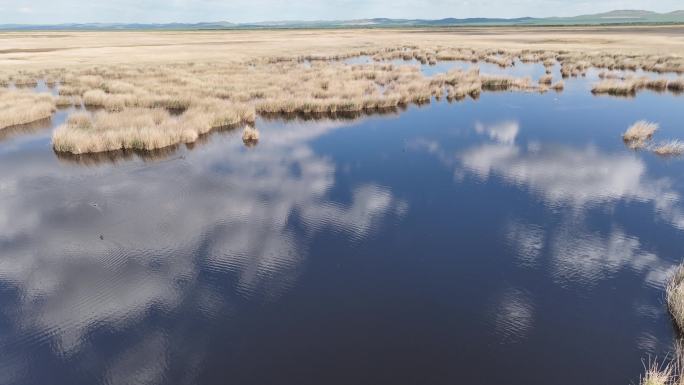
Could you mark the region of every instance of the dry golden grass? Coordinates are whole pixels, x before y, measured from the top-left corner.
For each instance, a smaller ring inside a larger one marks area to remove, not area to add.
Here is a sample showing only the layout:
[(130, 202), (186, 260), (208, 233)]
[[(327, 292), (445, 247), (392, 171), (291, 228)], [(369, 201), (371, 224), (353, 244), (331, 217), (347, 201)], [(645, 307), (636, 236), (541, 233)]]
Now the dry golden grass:
[[(640, 380), (640, 385), (684, 385), (684, 340), (678, 337), (675, 343), (675, 350), (672, 356), (665, 360), (660, 364), (655, 360), (649, 360), (649, 364), (645, 367), (646, 372)], [(681, 264), (675, 271), (667, 285), (666, 290), (666, 298), (669, 311), (679, 330), (679, 336), (684, 330), (684, 264)]]
[(684, 92), (684, 78), (679, 78), (674, 80), (670, 80), (667, 85), (668, 89), (673, 92), (678, 93)]
[(242, 137), (243, 142), (248, 146), (252, 146), (256, 144), (259, 140), (260, 135), (258, 130), (254, 127), (250, 125), (246, 125), (243, 130)]
[(680, 265), (669, 282), (666, 289), (666, 297), (669, 311), (681, 331), (684, 331), (684, 265)]
[(117, 112), (100, 111), (92, 115), (82, 112), (71, 115), (66, 124), (56, 129), (53, 135), (53, 147), (59, 152), (68, 152), (74, 154), (92, 153), (117, 150), (154, 150), (182, 143), (194, 142), (201, 135), (215, 128), (228, 126), (254, 121), (253, 111), (243, 106), (220, 100), (203, 101), (177, 117), (171, 115), (165, 108), (130, 108)]
[[(447, 60), (439, 57), (443, 52), (434, 52), (435, 48), (442, 47), (489, 51), (488, 56), (506, 56), (498, 54), (499, 48), (506, 47), (508, 51), (524, 51), (525, 58), (542, 56), (549, 51), (567, 51), (564, 55), (573, 60), (583, 56), (609, 67), (631, 67), (642, 64), (655, 69), (680, 68), (679, 61), (684, 53), (684, 40), (678, 38), (683, 28), (679, 26), (630, 26), (621, 27), (477, 27), (410, 29), (285, 30), (263, 31), (178, 31), (54, 32), (6, 32), (0, 40), (0, 67), (10, 69), (52, 69), (55, 65), (84, 66), (121, 64), (166, 64), (180, 62), (241, 62), (263, 57), (330, 56), (411, 44), (424, 51), (425, 59)], [(611, 54), (610, 58), (600, 60), (596, 57), (606, 52)], [(549, 55), (548, 59), (551, 64), (555, 58)]]
[(33, 122), (39, 120), (50, 118), (55, 108), (55, 102), (52, 96), (48, 94), (40, 94), (26, 91), (16, 90), (0, 90), (0, 129)]
[(628, 128), (626, 132), (623, 135), (623, 141), (631, 148), (636, 149), (643, 148), (653, 136), (659, 127), (658, 124), (642, 120), (637, 122)]
[[(76, 153), (106, 151), (133, 148), (155, 149), (159, 146), (190, 142), (213, 127), (253, 122), (256, 115), (289, 114), (317, 116), (335, 114), (371, 113), (398, 109), (412, 103), (421, 104), (446, 95), (450, 100), (459, 99), (469, 95), (475, 97), (483, 90), (540, 90), (531, 80), (504, 76), (481, 75), (477, 69), (466, 71), (457, 69), (431, 77), (424, 76), (417, 66), (380, 63), (352, 65), (341, 62), (324, 60), (304, 61), (300, 59), (271, 58), (255, 63), (197, 63), (160, 66), (113, 66), (80, 70), (65, 70), (61, 73), (59, 105), (75, 104), (82, 98), (84, 106), (102, 110), (94, 116), (92, 127), (86, 128), (68, 123), (55, 132), (53, 143), (56, 150)], [(129, 127), (123, 117), (127, 114), (138, 118), (146, 109), (155, 114), (157, 110), (165, 110), (177, 116), (156, 124)], [(105, 124), (105, 115), (120, 123), (120, 134), (113, 134), (117, 127)], [(167, 128), (169, 138), (163, 141), (160, 137)], [(218, 123), (213, 120), (217, 114), (226, 117)], [(134, 136), (129, 141), (122, 138), (123, 133)], [(150, 130), (150, 136), (134, 132)]]
[(532, 80), (529, 78), (517, 78), (509, 76), (499, 75), (482, 75), (480, 78), (483, 90), (497, 91), (498, 90), (526, 90), (537, 89), (532, 84)]
[(655, 154), (663, 156), (676, 156), (684, 154), (684, 142), (677, 140), (671, 140), (654, 146), (652, 150)]
[(611, 75), (606, 75), (603, 80), (593, 86), (592, 92), (596, 94), (607, 94), (621, 96), (632, 96), (641, 90), (646, 89), (663, 92), (669, 88), (673, 90), (677, 83), (675, 80), (673, 88), (669, 87), (669, 83), (667, 79), (652, 79), (645, 77), (634, 78), (634, 77), (623, 78), (611, 77)]
[[(93, 128), (88, 130), (65, 125), (55, 135), (55, 150), (104, 151), (109, 148), (156, 148), (163, 143), (185, 142), (213, 127), (212, 116), (224, 112), (232, 118), (223, 119), (233, 125), (248, 122), (256, 115), (284, 114), (301, 116), (346, 115), (397, 110), (411, 103), (420, 104), (444, 97), (452, 101), (477, 96), (483, 91), (515, 90), (530, 91), (563, 90), (562, 80), (554, 84), (550, 73), (537, 82), (504, 76), (481, 75), (476, 71), (455, 71), (427, 78), (416, 66), (381, 63), (349, 65), (338, 60), (366, 55), (377, 60), (409, 60), (431, 65), (444, 60), (494, 63), (504, 68), (518, 61), (542, 63), (548, 72), (559, 63), (563, 76), (581, 76), (591, 67), (613, 71), (629, 69), (652, 71), (684, 71), (684, 43), (664, 38), (676, 28), (520, 28), (482, 28), (387, 30), (133, 32), (69, 32), (68, 38), (57, 34), (51, 39), (44, 39), (42, 33), (3, 33), (7, 38), (0, 41), (0, 68), (6, 69), (0, 84), (34, 84), (38, 78), (58, 87), (60, 98), (56, 101), (60, 107), (82, 104), (114, 116), (166, 110), (170, 117), (158, 125), (150, 126), (155, 135), (138, 135), (132, 141), (111, 140), (115, 128), (104, 125), (101, 118), (93, 117)], [(675, 90), (679, 83), (631, 79), (629, 85), (618, 85), (613, 92), (629, 94), (643, 88)], [(181, 121), (185, 129), (173, 128), (167, 134), (175, 140), (161, 140), (158, 136), (175, 121)], [(220, 102), (230, 106), (224, 111), (215, 110)], [(130, 132), (130, 127), (121, 127), (122, 131)], [(199, 118), (205, 112), (210, 118)]]
[(656, 361), (652, 361), (646, 369), (646, 374), (640, 379), (640, 385), (676, 385), (675, 378), (675, 371), (672, 365), (658, 365)]
[(565, 86), (565, 85), (564, 81), (560, 80), (559, 81), (553, 84), (552, 84), (550, 88), (556, 91), (560, 91), (564, 90)]
[(73, 106), (79, 106), (83, 103), (82, 102), (81, 98), (78, 96), (59, 96), (55, 99), (55, 103), (56, 107), (61, 108), (65, 108)]
[(551, 85), (553, 81), (553, 76), (549, 74), (546, 74), (539, 79), (539, 84), (547, 85)]

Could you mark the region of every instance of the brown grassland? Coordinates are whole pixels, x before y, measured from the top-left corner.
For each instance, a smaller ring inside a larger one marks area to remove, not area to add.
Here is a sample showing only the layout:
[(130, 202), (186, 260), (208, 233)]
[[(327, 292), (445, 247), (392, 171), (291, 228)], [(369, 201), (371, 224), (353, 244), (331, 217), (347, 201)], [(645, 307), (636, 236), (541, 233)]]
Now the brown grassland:
[[(395, 110), (410, 104), (428, 103), (433, 98), (446, 98), (451, 101), (478, 96), (481, 92), (507, 90), (527, 92), (562, 91), (565, 83), (551, 70), (559, 64), (562, 77), (583, 76), (591, 67), (610, 71), (635, 70), (684, 73), (684, 26), (664, 27), (622, 27), (448, 28), (442, 29), (202, 31), (146, 32), (9, 32), (0, 34), (0, 88), (5, 89), (0, 107), (0, 128), (49, 117), (55, 107), (83, 106), (94, 112), (77, 112), (53, 133), (53, 145), (56, 151), (75, 154), (127, 149), (152, 150), (194, 141), (203, 134), (215, 128), (253, 124), (257, 115), (292, 114), (315, 116), (330, 114), (356, 114)], [(504, 67), (512, 66), (515, 60), (543, 63), (548, 73), (540, 79), (518, 78), (480, 73), (476, 66), (468, 71), (456, 70), (430, 77), (424, 76), (417, 66), (388, 64), (389, 59), (414, 60), (428, 65), (447, 60), (491, 63)], [(596, 93), (631, 94), (643, 88), (676, 91), (682, 89), (683, 81), (639, 78), (607, 78), (593, 88)], [(4, 102), (27, 98), (26, 93), (13, 89), (35, 85), (39, 79), (58, 87), (59, 97), (35, 96), (36, 102)], [(348, 64), (341, 60), (362, 55), (372, 56), (377, 62), (366, 64)]]

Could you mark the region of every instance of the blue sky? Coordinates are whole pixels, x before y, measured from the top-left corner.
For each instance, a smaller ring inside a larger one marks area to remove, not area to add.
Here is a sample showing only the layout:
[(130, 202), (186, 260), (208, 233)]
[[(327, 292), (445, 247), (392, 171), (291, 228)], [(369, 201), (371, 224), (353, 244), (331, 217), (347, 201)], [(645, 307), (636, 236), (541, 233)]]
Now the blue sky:
[(288, 20), (348, 19), (376, 17), (406, 18), (481, 17), (566, 16), (620, 9), (646, 9), (660, 12), (684, 9), (684, 0), (462, 0), (165, 0), (0, 0), (0, 24), (17, 23), (112, 22), (190, 22), (223, 20), (237, 22)]

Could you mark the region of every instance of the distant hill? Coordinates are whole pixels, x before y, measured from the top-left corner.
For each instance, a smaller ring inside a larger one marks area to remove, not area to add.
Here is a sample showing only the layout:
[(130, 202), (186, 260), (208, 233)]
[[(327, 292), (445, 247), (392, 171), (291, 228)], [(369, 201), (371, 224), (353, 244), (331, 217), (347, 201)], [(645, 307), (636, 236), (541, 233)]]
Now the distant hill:
[(67, 24), (45, 25), (13, 24), (0, 24), (0, 30), (202, 30), (225, 29), (262, 29), (285, 28), (352, 28), (371, 27), (375, 28), (408, 27), (480, 26), (533, 25), (593, 25), (616, 24), (684, 24), (684, 10), (662, 13), (640, 10), (616, 10), (611, 12), (571, 17), (560, 17), (538, 18), (527, 17), (506, 19), (502, 18), (448, 18), (432, 20), (422, 19), (400, 19), (378, 18), (351, 20), (291, 21), (278, 21), (247, 23), (233, 23), (225, 21), (196, 23), (139, 24), (107, 23)]
[(684, 11), (681, 10), (667, 13), (658, 13), (650, 11), (638, 10), (617, 10), (609, 12), (589, 15), (582, 15), (574, 17), (558, 18), (549, 18), (535, 19), (534, 24), (554, 24), (565, 25), (588, 24), (624, 24), (645, 23), (649, 24), (670, 23), (684, 23)]

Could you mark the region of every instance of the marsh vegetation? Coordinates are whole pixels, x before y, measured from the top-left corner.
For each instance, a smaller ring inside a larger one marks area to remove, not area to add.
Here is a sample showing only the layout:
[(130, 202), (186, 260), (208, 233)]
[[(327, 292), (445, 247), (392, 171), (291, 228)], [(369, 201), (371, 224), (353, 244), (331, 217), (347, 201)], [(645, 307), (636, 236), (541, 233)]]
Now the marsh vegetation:
[[(50, 86), (58, 86), (58, 96), (33, 95), (28, 92), (8, 91), (16, 100), (11, 109), (0, 110), (0, 120), (5, 127), (48, 117), (55, 108), (84, 107), (95, 112), (77, 112), (53, 134), (53, 145), (56, 151), (77, 154), (130, 149), (151, 150), (183, 143), (192, 143), (201, 135), (219, 127), (253, 124), (257, 115), (325, 116), (391, 111), (413, 104), (429, 103), (433, 98), (456, 101), (488, 91), (545, 92), (549, 90), (562, 91), (566, 84), (561, 80), (555, 81), (551, 69), (559, 64), (562, 77), (584, 76), (591, 67), (615, 70), (683, 71), (682, 59), (673, 57), (635, 56), (607, 54), (579, 55), (565, 51), (533, 50), (472, 49), (436, 47), (402, 46), (325, 55), (261, 57), (242, 62), (218, 63), (214, 62), (178, 63), (151, 66), (142, 64), (71, 68), (49, 68), (34, 72), (23, 70), (8, 76), (5, 85), (17, 86), (36, 83), (41, 78)], [(619, 95), (631, 95), (644, 88), (663, 90), (681, 88), (681, 81), (641, 78), (618, 79), (604, 72), (603, 81), (594, 86), (592, 92)], [(476, 64), (480, 62), (494, 64), (502, 68), (512, 67), (517, 62), (542, 64), (548, 71), (538, 79), (481, 73)], [(457, 60), (475, 64), (469, 69), (456, 68), (431, 76), (424, 75), (418, 66), (395, 64), (392, 60), (414, 61), (430, 65), (446, 60)], [(361, 56), (373, 57), (374, 62), (365, 64), (348, 64), (341, 60)], [(629, 141), (637, 147), (640, 141)]]
[(39, 94), (28, 91), (18, 90), (4, 90), (0, 89), (0, 130), (8, 127), (25, 124), (44, 119), (50, 118), (56, 107), (54, 98), (47, 94)]

